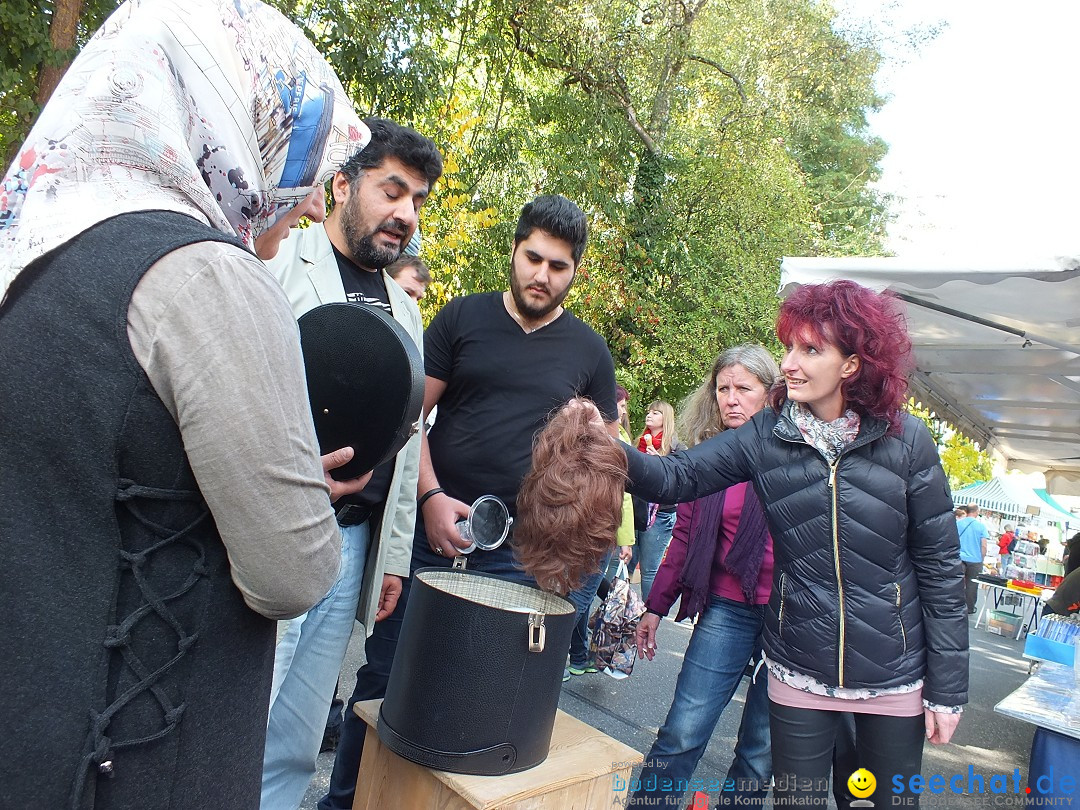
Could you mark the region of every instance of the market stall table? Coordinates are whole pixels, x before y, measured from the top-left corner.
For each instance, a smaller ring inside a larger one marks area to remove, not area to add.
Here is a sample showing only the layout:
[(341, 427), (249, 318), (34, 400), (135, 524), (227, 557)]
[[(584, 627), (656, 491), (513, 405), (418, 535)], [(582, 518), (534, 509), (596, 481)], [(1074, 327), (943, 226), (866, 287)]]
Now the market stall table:
[(1080, 682), (1074, 668), (1051, 662), (1044, 662), (1021, 686), (996, 705), (995, 712), (1036, 725), (1028, 771), (1028, 784), (1032, 795), (1044, 800), (1050, 797), (1074, 800), (1080, 791), (1077, 787), (1077, 776), (1080, 765)]
[(1012, 588), (1002, 584), (979, 577), (975, 577), (974, 581), (978, 583), (979, 587), (986, 590), (986, 596), (983, 600), (976, 619), (975, 628), (979, 628), (989, 608), (991, 599), (993, 599), (993, 609), (997, 609), (1003, 602), (1006, 595), (1011, 595), (1019, 598), (1021, 613), (1015, 638), (1019, 639), (1022, 633), (1026, 631), (1035, 631), (1038, 627), (1040, 605), (1043, 600), (1041, 590), (1038, 594)]

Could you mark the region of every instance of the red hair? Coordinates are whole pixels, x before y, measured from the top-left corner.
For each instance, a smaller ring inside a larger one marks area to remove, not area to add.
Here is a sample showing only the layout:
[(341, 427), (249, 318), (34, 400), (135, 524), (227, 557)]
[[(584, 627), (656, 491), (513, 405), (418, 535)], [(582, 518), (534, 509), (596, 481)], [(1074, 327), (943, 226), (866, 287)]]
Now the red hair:
[[(891, 432), (900, 432), (902, 408), (907, 398), (909, 374), (914, 366), (911, 341), (907, 331), (906, 318), (896, 297), (889, 293), (877, 293), (850, 280), (837, 280), (828, 283), (801, 286), (782, 302), (777, 320), (776, 333), (782, 345), (789, 346), (794, 338), (822, 341), (834, 345), (845, 355), (857, 354), (861, 361), (858, 371), (842, 382), (841, 391), (845, 405), (861, 415), (867, 415), (889, 421)], [(785, 386), (778, 386), (770, 392), (771, 405), (779, 410), (788, 399)]]
[(627, 479), (627, 464), (624, 452), (595, 418), (597, 413), (593, 407), (564, 407), (554, 413), (535, 440), (531, 470), (524, 479), (517, 498), (517, 515), (514, 526), (514, 544), (517, 558), (541, 588), (563, 594), (579, 586), (587, 576), (597, 571), (603, 557), (615, 544), (616, 533), (622, 521), (623, 492)]

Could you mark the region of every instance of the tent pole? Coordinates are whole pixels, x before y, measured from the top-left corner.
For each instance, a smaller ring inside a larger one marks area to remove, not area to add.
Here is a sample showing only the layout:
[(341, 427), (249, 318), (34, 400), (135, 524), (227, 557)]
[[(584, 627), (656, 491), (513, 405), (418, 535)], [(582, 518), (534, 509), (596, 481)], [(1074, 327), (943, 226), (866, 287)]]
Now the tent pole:
[(1023, 330), (997, 323), (978, 316), (967, 313), (942, 305), (922, 300), (907, 293), (893, 292), (900, 299), (908, 303), (955, 317), (993, 329), (1017, 336), (1074, 354), (1080, 355), (1080, 347), (1067, 344)]

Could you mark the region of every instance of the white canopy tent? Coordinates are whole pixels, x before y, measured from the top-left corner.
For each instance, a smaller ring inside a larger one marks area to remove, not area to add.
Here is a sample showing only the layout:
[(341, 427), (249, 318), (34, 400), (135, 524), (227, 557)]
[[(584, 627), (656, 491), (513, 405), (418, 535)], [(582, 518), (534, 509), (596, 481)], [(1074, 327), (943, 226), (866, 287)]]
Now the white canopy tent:
[(1080, 494), (1080, 256), (1039, 261), (933, 262), (886, 258), (789, 258), (783, 258), (780, 291), (782, 298), (796, 285), (846, 278), (878, 290), (891, 290), (906, 302), (917, 367), (912, 382), (915, 397), (978, 442), (1003, 454), (1010, 469), (1045, 473), (1047, 490), (1053, 494)]
[(1000, 514), (1007, 520), (1043, 526), (1052, 523), (1057, 523), (1067, 532), (1073, 527), (1080, 527), (1080, 518), (1039, 497), (1035, 491), (1025, 485), (1006, 477), (995, 477), (985, 481), (974, 483), (952, 492), (953, 502), (958, 505), (976, 504), (983, 510)]

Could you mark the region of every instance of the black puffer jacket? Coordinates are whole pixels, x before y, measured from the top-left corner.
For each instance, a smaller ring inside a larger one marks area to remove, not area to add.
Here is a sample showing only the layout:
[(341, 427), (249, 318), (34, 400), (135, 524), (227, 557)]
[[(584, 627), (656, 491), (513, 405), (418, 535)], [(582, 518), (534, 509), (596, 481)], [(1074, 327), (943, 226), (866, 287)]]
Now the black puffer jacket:
[(968, 633), (959, 545), (946, 479), (929, 432), (920, 420), (905, 414), (901, 435), (888, 434), (886, 422), (864, 416), (858, 437), (831, 467), (817, 450), (806, 443), (792, 420), (766, 407), (742, 427), (722, 433), (688, 451), (660, 458), (628, 451), (630, 492), (653, 501), (690, 501), (743, 481), (751, 481), (764, 505), (774, 545), (775, 562), (773, 590), (766, 615), (765, 648), (769, 658), (831, 686), (889, 688), (924, 678), (923, 698), (934, 703), (957, 706), (967, 702)]

